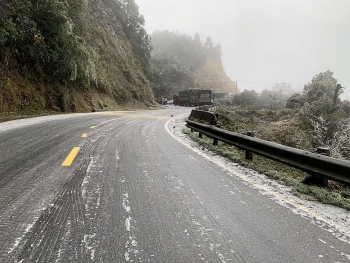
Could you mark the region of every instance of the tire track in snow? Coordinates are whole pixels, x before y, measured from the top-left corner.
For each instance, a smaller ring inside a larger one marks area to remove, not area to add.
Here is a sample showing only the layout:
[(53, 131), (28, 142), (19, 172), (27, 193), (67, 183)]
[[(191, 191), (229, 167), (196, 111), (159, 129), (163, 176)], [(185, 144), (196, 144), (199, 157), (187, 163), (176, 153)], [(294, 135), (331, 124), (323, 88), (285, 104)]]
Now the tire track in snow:
[[(139, 254), (138, 243), (136, 239), (136, 237), (132, 230), (132, 224), (134, 220), (131, 216), (131, 208), (129, 199), (129, 195), (127, 191), (126, 190), (123, 194), (123, 198), (122, 205), (123, 207), (126, 212), (125, 224), (125, 228), (128, 234), (128, 238), (125, 245), (126, 252), (125, 250), (124, 256), (126, 261), (131, 261), (133, 257), (135, 257)], [(124, 177), (122, 181), (126, 182)]]
[[(53, 258), (58, 255), (59, 247), (58, 243), (63, 239), (66, 232), (68, 223), (70, 217), (72, 224), (80, 225), (84, 223), (84, 217), (82, 211), (79, 207), (83, 205), (80, 199), (78, 199), (74, 196), (81, 194), (81, 185), (89, 163), (85, 161), (73, 176), (62, 188), (50, 207), (46, 209), (28, 233), (24, 238), (24, 242), (22, 249), (16, 257), (19, 262), (30, 262), (34, 260), (41, 262), (54, 262)], [(79, 244), (80, 240), (78, 239), (76, 243)], [(79, 239), (79, 236), (74, 237)]]

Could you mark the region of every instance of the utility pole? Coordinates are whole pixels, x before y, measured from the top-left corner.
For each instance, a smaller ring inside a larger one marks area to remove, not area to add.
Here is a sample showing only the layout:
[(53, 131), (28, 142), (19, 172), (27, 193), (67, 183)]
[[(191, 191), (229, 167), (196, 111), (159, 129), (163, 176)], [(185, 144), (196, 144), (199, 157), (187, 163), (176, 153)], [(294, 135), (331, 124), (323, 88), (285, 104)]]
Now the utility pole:
[(238, 80), (236, 80), (236, 94), (234, 95), (237, 95), (238, 89)]

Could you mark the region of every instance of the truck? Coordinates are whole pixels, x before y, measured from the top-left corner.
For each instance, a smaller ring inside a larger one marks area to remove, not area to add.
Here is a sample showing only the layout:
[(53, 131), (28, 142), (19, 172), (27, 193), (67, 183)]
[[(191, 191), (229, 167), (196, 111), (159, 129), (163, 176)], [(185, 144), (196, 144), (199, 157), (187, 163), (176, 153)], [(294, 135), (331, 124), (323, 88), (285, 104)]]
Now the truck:
[(191, 89), (186, 89), (188, 90), (183, 90), (179, 91), (179, 98), (178, 105), (183, 106), (194, 106), (211, 105), (213, 102), (213, 94), (212, 90)]

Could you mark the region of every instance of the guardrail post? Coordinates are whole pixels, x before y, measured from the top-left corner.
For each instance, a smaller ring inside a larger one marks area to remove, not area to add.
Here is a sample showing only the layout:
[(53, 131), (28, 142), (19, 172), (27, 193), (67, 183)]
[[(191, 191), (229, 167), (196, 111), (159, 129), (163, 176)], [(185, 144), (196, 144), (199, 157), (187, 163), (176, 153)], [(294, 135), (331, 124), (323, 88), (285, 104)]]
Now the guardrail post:
[(317, 153), (327, 156), (330, 156), (330, 148), (326, 147), (318, 147), (317, 149)]
[[(303, 181), (304, 184), (310, 185), (314, 185), (322, 187), (324, 187), (328, 186), (328, 179), (324, 177), (319, 175), (320, 174), (309, 173), (309, 174)], [(330, 149), (326, 147), (318, 147), (316, 152), (321, 155), (330, 156)]]
[[(249, 150), (246, 150), (245, 155), (245, 159), (248, 160), (253, 160), (253, 153), (248, 151)], [(248, 131), (247, 134), (248, 136), (253, 137), (254, 137), (255, 133), (252, 131)]]
[[(317, 153), (322, 154), (320, 155), (330, 156), (330, 148), (326, 147), (318, 147), (317, 149)], [(328, 186), (328, 179), (323, 177), (322, 178), (323, 180), (322, 185), (324, 186)]]
[(214, 139), (213, 144), (215, 146), (219, 145), (218, 144), (218, 139)]
[(214, 114), (217, 119), (218, 122), (219, 120), (219, 114), (218, 113), (214, 113)]
[(199, 132), (199, 138), (202, 138), (202, 133)]

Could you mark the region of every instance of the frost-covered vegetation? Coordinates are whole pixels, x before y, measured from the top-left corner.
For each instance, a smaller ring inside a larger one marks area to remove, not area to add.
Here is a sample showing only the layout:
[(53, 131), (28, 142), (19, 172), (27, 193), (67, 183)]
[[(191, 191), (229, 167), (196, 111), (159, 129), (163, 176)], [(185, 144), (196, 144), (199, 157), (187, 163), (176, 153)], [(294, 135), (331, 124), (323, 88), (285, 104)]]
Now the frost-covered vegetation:
[[(329, 147), (331, 150), (331, 156), (337, 158), (346, 159), (350, 159), (350, 106), (348, 101), (342, 101), (339, 96), (343, 91), (344, 87), (341, 86), (333, 76), (333, 72), (327, 71), (315, 76), (310, 83), (306, 84), (302, 93), (290, 95), (289, 100), (296, 98), (298, 99), (297, 107), (285, 97), (272, 96), (273, 92), (272, 90), (269, 96), (264, 96), (265, 92), (253, 99), (248, 100), (243, 96), (245, 92), (235, 96), (231, 103), (219, 110), (220, 117), (224, 128), (230, 130), (238, 132), (244, 132), (251, 130), (256, 131), (256, 136), (262, 139), (272, 141), (292, 147), (313, 151), (318, 147)], [(244, 106), (239, 107), (236, 102), (240, 98), (245, 98), (245, 102)], [(287, 108), (278, 110), (282, 105), (282, 101), (287, 101)], [(255, 93), (251, 91), (249, 93)]]
[[(38, 111), (47, 109), (62, 110), (82, 110), (88, 107), (103, 107), (103, 104), (120, 103), (152, 101), (152, 92), (145, 74), (147, 72), (151, 49), (150, 39), (144, 27), (145, 19), (138, 13), (138, 7), (133, 0), (17, 0), (1, 0), (0, 8), (0, 111), (16, 111), (23, 110)], [(106, 98), (104, 102), (97, 102), (97, 93)]]

